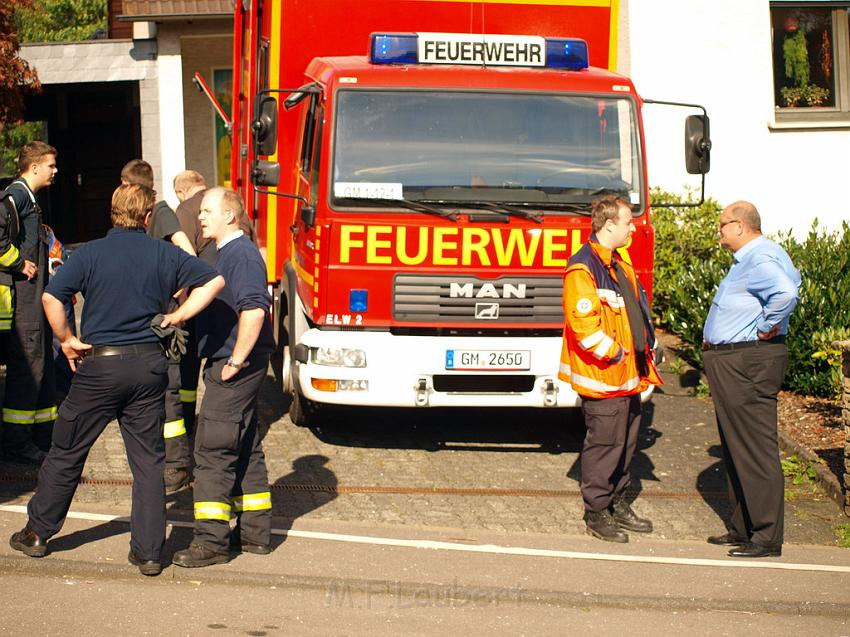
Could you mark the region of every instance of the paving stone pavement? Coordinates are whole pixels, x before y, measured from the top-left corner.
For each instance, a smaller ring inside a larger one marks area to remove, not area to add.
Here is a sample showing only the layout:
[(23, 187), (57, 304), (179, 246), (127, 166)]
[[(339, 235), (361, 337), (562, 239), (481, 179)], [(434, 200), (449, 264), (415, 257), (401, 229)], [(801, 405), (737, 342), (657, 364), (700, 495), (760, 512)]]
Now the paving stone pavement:
[[(260, 414), (277, 526), (286, 526), (296, 519), (415, 525), (513, 532), (580, 534), (584, 532), (577, 460), (584, 432), (579, 413), (573, 410), (367, 410), (338, 409), (324, 415), (319, 425), (310, 429), (295, 427), (286, 415), (287, 402), (272, 369), (261, 393)], [(726, 514), (725, 483), (711, 402), (692, 397), (675, 382), (668, 382), (645, 407), (638, 450), (633, 463), (632, 492), (637, 495), (635, 510), (653, 520), (656, 538), (699, 539), (722, 530)], [(131, 478), (117, 424), (112, 422), (92, 450), (83, 473), (86, 480), (107, 481), (107, 485), (81, 484), (76, 497), (78, 503), (112, 504), (128, 509), (131, 489), (123, 483)], [(786, 512), (786, 540), (791, 543), (835, 544), (833, 525), (848, 521), (828, 497), (789, 484)], [(0, 501), (25, 500), (33, 487), (19, 467), (4, 465), (1, 470)], [(172, 515), (191, 518), (192, 492), (188, 488), (167, 498)], [(443, 491), (460, 489), (513, 490), (527, 495), (476, 494), (463, 496)], [(378, 487), (412, 492), (368, 492)]]

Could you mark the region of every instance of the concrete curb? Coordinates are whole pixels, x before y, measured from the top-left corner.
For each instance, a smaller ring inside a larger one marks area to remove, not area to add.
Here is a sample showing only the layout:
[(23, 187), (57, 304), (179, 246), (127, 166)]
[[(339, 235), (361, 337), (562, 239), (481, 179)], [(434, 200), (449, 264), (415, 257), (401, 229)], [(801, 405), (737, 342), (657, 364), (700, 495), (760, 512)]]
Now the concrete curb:
[(271, 587), (325, 591), (327, 605), (347, 605), (353, 597), (367, 600), (391, 597), (413, 607), (424, 603), (455, 607), (472, 606), (518, 606), (530, 604), (575, 608), (600, 607), (628, 609), (652, 609), (666, 612), (692, 610), (836, 617), (850, 617), (850, 603), (770, 600), (730, 598), (723, 599), (668, 595), (657, 597), (634, 595), (611, 595), (586, 592), (462, 585), (427, 582), (389, 582), (382, 580), (261, 573), (218, 569), (185, 569), (167, 566), (159, 577), (144, 577), (131, 565), (94, 563), (76, 560), (46, 559), (12, 556), (0, 556), (0, 572), (31, 576), (109, 580), (147, 581), (153, 585), (175, 583), (195, 585), (240, 586), (258, 588)]
[(817, 482), (837, 504), (844, 514), (850, 517), (850, 507), (845, 506), (845, 493), (838, 479), (812, 450), (799, 444), (784, 432), (779, 429), (779, 447), (788, 454), (794, 454), (807, 461), (811, 462), (816, 475)]

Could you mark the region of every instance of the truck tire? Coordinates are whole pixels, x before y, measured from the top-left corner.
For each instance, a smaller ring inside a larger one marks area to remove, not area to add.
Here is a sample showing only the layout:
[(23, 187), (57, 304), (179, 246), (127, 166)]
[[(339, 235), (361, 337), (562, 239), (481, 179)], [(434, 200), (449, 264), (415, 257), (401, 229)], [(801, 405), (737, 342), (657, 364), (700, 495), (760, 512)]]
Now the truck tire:
[(311, 401), (303, 396), (303, 394), (296, 388), (292, 394), (292, 400), (289, 409), (289, 416), (293, 424), (299, 427), (303, 427), (308, 428), (316, 424), (316, 405)]

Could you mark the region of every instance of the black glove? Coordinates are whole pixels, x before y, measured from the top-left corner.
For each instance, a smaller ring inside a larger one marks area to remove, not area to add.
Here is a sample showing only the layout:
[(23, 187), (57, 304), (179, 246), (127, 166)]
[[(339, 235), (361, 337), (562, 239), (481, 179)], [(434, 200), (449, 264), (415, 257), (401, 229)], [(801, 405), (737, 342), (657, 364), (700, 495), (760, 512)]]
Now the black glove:
[(187, 344), (188, 332), (174, 325), (170, 325), (163, 328), (161, 324), (164, 318), (164, 314), (158, 314), (151, 320), (151, 330), (159, 337), (166, 354), (168, 358), (179, 362), (187, 350)]

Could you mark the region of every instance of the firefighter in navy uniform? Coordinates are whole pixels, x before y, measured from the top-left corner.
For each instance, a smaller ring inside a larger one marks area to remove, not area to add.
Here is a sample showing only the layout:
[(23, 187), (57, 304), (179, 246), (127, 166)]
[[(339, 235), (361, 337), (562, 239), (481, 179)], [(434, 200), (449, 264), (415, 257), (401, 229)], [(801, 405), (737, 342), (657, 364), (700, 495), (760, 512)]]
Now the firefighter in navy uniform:
[(5, 364), (5, 354), (8, 338), (11, 332), (14, 318), (14, 293), (15, 289), (14, 274), (20, 274), (30, 280), (35, 276), (37, 270), (35, 264), (31, 261), (23, 259), (18, 248), (19, 238), (19, 221), (16, 209), (10, 195), (6, 194), (0, 197), (0, 364)]
[[(192, 289), (185, 303), (172, 314), (166, 314), (163, 326), (180, 323), (204, 308), (224, 286), (224, 280), (208, 265), (165, 242), (152, 240), (144, 234), (145, 219), (154, 205), (154, 191), (139, 185), (121, 185), (112, 196), (112, 228), (104, 239), (94, 240), (77, 249), (52, 280), (43, 297), (44, 311), (75, 374), (67, 397), (59, 410), (52, 446), (39, 471), (37, 491), (28, 504), (28, 524), (10, 538), (10, 547), (34, 558), (48, 554), (47, 540), (61, 529), (91, 447), (110, 421), (117, 417), (133, 478), (130, 554), (127, 559), (145, 575), (156, 575), (162, 570), (159, 560), (165, 537), (164, 446), (163, 436), (164, 394), (167, 384), (167, 366), (164, 352), (150, 325), (154, 316), (165, 311), (173, 295), (181, 288)], [(82, 340), (75, 337), (69, 328), (63, 304), (78, 290), (86, 297), (82, 319)]]
[[(172, 563), (185, 567), (201, 567), (228, 561), (230, 550), (266, 554), (270, 552), (271, 500), (266, 465), (259, 435), (256, 410), (258, 396), (274, 347), (270, 317), (271, 298), (267, 288), (265, 265), (257, 248), (239, 227), (246, 220), (242, 200), (234, 191), (218, 187), (207, 190), (202, 201), (199, 216), (204, 237), (214, 240), (218, 251), (216, 268), (224, 277), (227, 286), (196, 320), (201, 356), (207, 359), (204, 371), (205, 392), (200, 411), (195, 443), (194, 506), (194, 538), (189, 548), (176, 552)], [(230, 517), (236, 516), (236, 527), (231, 534)]]
[[(175, 212), (181, 228), (188, 238), (198, 257), (206, 263), (214, 264), (216, 259), (215, 242), (203, 238), (198, 216), (203, 195), (207, 188), (207, 183), (201, 174), (193, 170), (185, 170), (174, 177), (173, 186), (176, 195), (180, 202)], [(189, 333), (187, 351), (182, 357), (180, 363), (180, 372), (181, 380), (179, 393), (185, 425), (190, 437), (194, 435), (197, 404), (197, 391), (201, 362), (198, 356), (197, 338), (194, 320), (187, 323), (183, 328)]]
[[(188, 434), (180, 392), (180, 360), (176, 358), (169, 358), (169, 382), (165, 397), (166, 422), (164, 428), (165, 447), (166, 451), (165, 486), (167, 492), (177, 491), (190, 482), (191, 452)], [(187, 236), (182, 230), (176, 214), (163, 199), (157, 202), (147, 222), (146, 229), (148, 236), (173, 244), (193, 256), (197, 254)], [(126, 184), (138, 184), (153, 189), (154, 183), (153, 170), (149, 163), (141, 159), (133, 159), (124, 166), (121, 172), (121, 183)], [(177, 306), (174, 300), (169, 307), (171, 311)]]
[(50, 448), (53, 424), (56, 416), (54, 364), (52, 356), (52, 334), (43, 313), (40, 298), (49, 278), (47, 236), (42, 223), (42, 213), (34, 194), (51, 184), (56, 174), (56, 149), (41, 141), (34, 141), (22, 147), (18, 159), (19, 177), (10, 184), (3, 195), (5, 200), (13, 205), (19, 222), (17, 244), (20, 258), (35, 264), (35, 276), (19, 271), (11, 273), (14, 292), (14, 308), (12, 324), (6, 340), (5, 354), (7, 361), (5, 392), (2, 415), (4, 455), (8, 458), (20, 462), (37, 464), (43, 460), (45, 452)]

